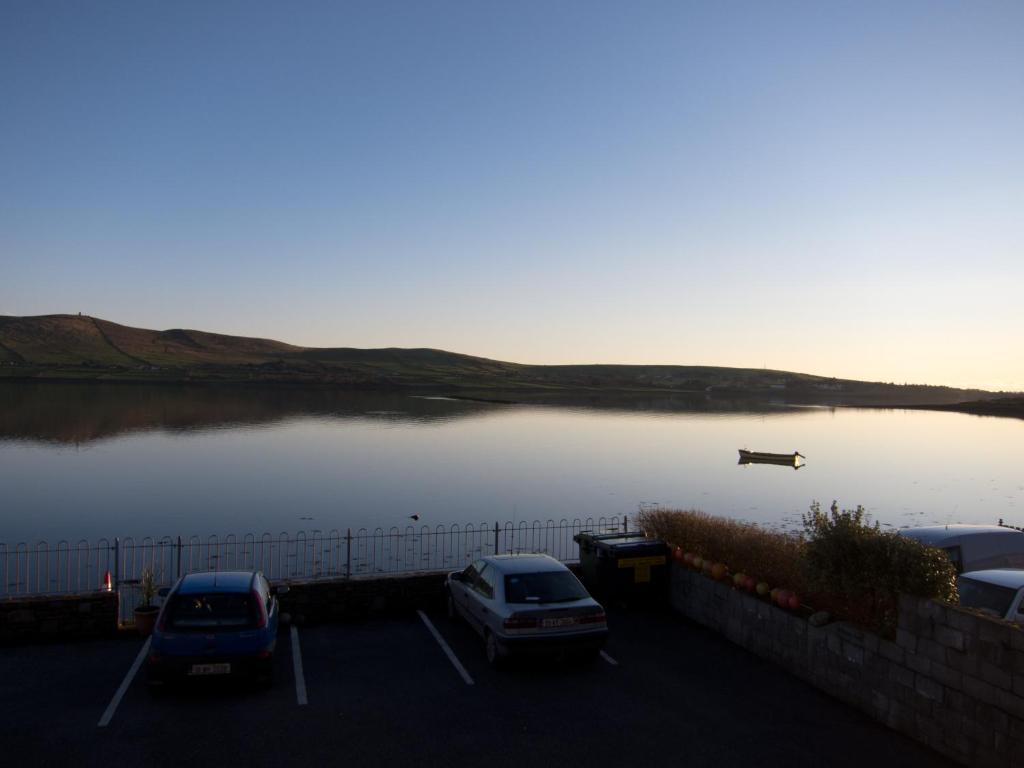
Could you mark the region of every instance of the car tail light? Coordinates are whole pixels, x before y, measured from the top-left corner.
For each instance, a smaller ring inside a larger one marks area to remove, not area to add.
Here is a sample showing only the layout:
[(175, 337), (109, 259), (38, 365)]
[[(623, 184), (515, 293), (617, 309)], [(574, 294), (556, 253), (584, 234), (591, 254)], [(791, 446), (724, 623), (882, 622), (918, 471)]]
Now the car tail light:
[(254, 589), (251, 593), (251, 598), (255, 604), (256, 614), (256, 624), (257, 628), (263, 628), (267, 626), (268, 618), (266, 607), (261, 597), (257, 591)]
[(606, 615), (602, 610), (602, 612), (584, 615), (578, 618), (578, 623), (585, 624), (606, 623)]
[(540, 624), (539, 619), (518, 617), (514, 616), (504, 620), (503, 627), (508, 630), (533, 629), (538, 628)]
[(168, 611), (165, 609), (161, 609), (156, 626), (156, 630), (160, 632), (164, 632), (166, 628), (167, 619), (167, 615)]
[(158, 663), (161, 659), (160, 653), (155, 652), (151, 652), (148, 658), (148, 662), (151, 664)]

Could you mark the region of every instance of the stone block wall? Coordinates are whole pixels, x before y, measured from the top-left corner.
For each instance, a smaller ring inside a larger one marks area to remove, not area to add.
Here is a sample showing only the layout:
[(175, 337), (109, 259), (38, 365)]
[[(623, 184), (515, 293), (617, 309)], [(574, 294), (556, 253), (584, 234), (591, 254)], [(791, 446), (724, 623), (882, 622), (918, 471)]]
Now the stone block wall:
[[(289, 614), (296, 623), (324, 623), (362, 618), (370, 615), (406, 613), (419, 609), (443, 609), (445, 602), (444, 582), (448, 573), (441, 571), (332, 579), (288, 580), (289, 592), (280, 596), (281, 610)], [(569, 564), (569, 568), (579, 576), (578, 564)]]
[(289, 592), (280, 596), (281, 610), (288, 613), (296, 623), (322, 623), (363, 617), (373, 614), (406, 612), (417, 609), (427, 609), (443, 606), (445, 572), (425, 573), (363, 578), (324, 580), (289, 581)]
[(17, 598), (0, 601), (0, 643), (5, 645), (54, 641), (62, 641), (110, 636), (118, 631), (118, 596), (114, 593), (104, 592), (65, 596)]
[(934, 601), (905, 597), (901, 599), (898, 632), (894, 642), (840, 621), (815, 628), (803, 617), (775, 607), (767, 601), (683, 568), (673, 567), (671, 603), (676, 610), (764, 658), (778, 664), (822, 690), (861, 709), (891, 727), (913, 737), (963, 764), (974, 766), (1024, 766), (1024, 632), (1015, 626)]
[[(431, 609), (443, 606), (445, 573), (434, 572), (367, 578), (297, 581), (289, 582), (289, 591), (280, 597), (282, 611), (289, 613), (297, 623), (320, 623), (365, 617), (372, 614), (406, 612), (419, 608)], [(55, 641), (63, 642), (115, 635), (119, 625), (117, 593), (105, 592), (60, 596), (35, 596), (0, 600), (0, 645), (25, 644)]]

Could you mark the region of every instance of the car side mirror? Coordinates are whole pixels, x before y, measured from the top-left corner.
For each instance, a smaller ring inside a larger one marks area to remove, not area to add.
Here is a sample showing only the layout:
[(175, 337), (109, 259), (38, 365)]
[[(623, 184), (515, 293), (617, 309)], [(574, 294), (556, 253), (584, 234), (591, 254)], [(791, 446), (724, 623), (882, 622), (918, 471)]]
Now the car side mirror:
[(170, 587), (162, 587), (158, 589), (157, 594), (160, 598), (165, 598), (169, 595), (170, 591)]
[(463, 574), (460, 572), (456, 573), (451, 574), (451, 580), (456, 581), (463, 581)]

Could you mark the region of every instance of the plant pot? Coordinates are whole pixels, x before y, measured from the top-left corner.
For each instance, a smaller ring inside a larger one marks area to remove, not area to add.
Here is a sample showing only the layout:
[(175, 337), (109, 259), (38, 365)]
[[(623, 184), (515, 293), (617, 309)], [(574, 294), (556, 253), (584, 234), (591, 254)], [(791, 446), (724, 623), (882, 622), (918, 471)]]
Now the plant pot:
[(135, 608), (134, 612), (135, 626), (138, 632), (141, 636), (146, 637), (152, 634), (159, 611), (157, 606), (148, 605)]

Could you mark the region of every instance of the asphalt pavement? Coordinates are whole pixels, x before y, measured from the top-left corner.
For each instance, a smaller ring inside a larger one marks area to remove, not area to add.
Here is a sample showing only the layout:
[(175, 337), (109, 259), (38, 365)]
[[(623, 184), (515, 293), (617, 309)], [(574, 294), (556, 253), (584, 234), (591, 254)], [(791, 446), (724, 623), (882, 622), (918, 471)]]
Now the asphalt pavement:
[(681, 617), (667, 612), (617, 611), (609, 616), (611, 632), (606, 653), (595, 660), (523, 661), (495, 670), (488, 666), (481, 641), (467, 625), (430, 613), (328, 626), (281, 628), (275, 660), (275, 680), (268, 689), (217, 679), (199, 680), (154, 694), (145, 683), (144, 670), (130, 674), (145, 653), (142, 638), (0, 649), (0, 740), (5, 764), (32, 766), (162, 766), (342, 764), (381, 766), (628, 766), (674, 764), (729, 766), (949, 766), (944, 758)]

